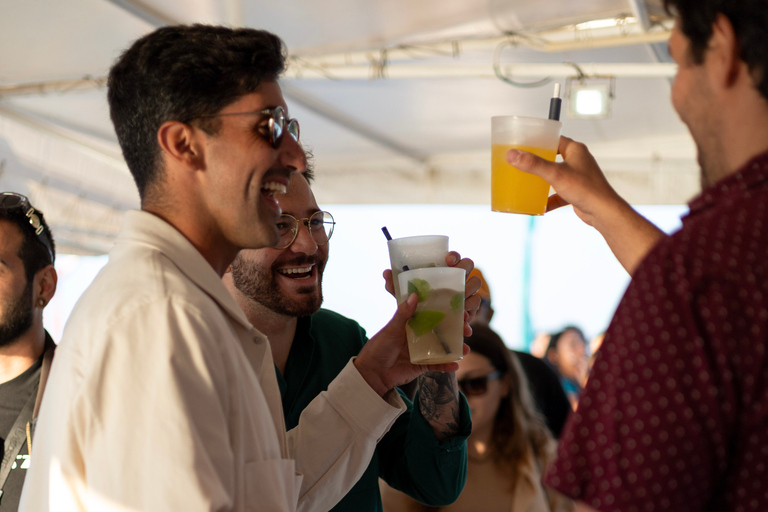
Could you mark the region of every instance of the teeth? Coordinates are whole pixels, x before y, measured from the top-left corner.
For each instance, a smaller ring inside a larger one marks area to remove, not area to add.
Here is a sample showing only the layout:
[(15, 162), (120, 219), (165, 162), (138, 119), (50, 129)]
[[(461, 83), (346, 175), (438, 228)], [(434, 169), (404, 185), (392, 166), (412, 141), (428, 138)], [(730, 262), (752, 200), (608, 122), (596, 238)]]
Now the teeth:
[(277, 193), (285, 194), (288, 188), (284, 184), (276, 182), (268, 182), (262, 186), (262, 190), (267, 191), (269, 196), (273, 196)]
[(308, 266), (310, 267), (302, 268), (280, 269), (279, 272), (285, 274), (291, 274), (308, 273), (312, 270), (312, 266)]

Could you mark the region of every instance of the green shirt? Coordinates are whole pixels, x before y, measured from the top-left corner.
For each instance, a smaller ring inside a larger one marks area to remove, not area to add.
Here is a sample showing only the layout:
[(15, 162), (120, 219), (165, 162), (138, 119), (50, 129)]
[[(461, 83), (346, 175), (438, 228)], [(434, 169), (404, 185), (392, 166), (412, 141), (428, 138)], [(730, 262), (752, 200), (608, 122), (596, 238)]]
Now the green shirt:
[[(430, 506), (445, 506), (455, 501), (463, 489), (466, 478), (467, 456), (466, 440), (471, 431), (471, 421), (467, 401), (460, 393), (460, 416), (459, 435), (443, 441), (437, 441), (430, 425), (413, 405), (401, 392), (408, 408), (396, 421), (390, 430), (378, 444), (369, 466), (357, 483), (332, 511), (365, 512), (382, 511), (378, 480), (380, 476), (391, 486)], [(358, 323), (329, 310), (321, 309), (317, 314), (298, 319), (297, 329), (289, 355), (284, 376), (277, 372), (287, 428), (294, 428), (298, 423), (301, 412), (339, 373), (352, 357), (358, 354), (367, 340), (365, 332)]]

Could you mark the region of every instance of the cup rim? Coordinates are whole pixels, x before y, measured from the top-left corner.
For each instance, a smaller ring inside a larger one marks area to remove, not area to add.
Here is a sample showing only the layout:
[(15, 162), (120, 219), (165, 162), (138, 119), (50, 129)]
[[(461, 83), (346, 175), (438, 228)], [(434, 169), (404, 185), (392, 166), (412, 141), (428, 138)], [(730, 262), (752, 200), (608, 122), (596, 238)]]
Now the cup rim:
[(446, 235), (414, 235), (416, 236), (411, 236), (396, 238), (387, 241), (389, 244), (393, 242), (405, 242), (414, 241), (417, 239), (424, 239), (425, 241), (428, 239), (432, 241), (441, 240), (443, 239), (448, 240), (449, 237)]
[(491, 116), (492, 121), (499, 119), (519, 119), (525, 121), (533, 121), (538, 123), (540, 122), (545, 124), (550, 123), (562, 124), (562, 120), (555, 120), (544, 118), (534, 117), (530, 116), (508, 115), (502, 115), (498, 116)]

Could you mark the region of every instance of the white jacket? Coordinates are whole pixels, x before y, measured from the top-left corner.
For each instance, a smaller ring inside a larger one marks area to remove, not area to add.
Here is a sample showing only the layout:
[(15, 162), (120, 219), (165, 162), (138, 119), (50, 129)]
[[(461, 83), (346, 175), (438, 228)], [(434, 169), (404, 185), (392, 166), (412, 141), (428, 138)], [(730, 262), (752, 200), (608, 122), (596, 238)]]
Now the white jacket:
[(161, 219), (146, 212), (129, 212), (108, 262), (74, 308), (55, 357), (41, 409), (20, 508), (21, 512), (68, 511), (295, 511), (327, 511), (352, 487), (369, 463), (375, 445), (405, 407), (397, 393), (389, 393), (385, 402), (369, 387), (350, 362), (336, 380), (304, 412), (299, 426), (286, 435), (279, 391), (267, 338), (252, 327), (211, 267), (182, 234)]

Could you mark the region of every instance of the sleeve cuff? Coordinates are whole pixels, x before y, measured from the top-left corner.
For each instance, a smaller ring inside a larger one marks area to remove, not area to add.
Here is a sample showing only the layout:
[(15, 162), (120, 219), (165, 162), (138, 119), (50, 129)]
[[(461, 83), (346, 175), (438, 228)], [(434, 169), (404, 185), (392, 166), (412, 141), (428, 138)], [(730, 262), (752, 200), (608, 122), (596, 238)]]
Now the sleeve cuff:
[(329, 386), (327, 391), (328, 399), (331, 403), (362, 431), (380, 440), (389, 430), (395, 421), (406, 409), (406, 405), (395, 389), (391, 390), (382, 398), (368, 384), (353, 364), (353, 357)]

